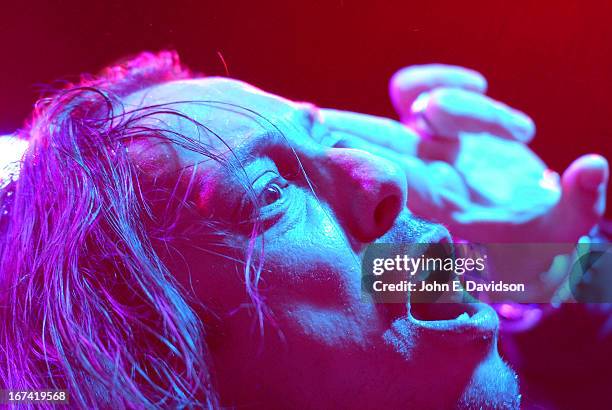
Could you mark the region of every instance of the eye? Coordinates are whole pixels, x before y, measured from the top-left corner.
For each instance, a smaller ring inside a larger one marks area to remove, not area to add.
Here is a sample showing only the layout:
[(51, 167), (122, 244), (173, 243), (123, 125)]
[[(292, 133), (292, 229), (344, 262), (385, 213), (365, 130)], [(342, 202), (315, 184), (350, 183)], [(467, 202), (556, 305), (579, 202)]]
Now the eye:
[(265, 187), (264, 191), (260, 197), (262, 205), (265, 206), (270, 205), (277, 201), (281, 199), (282, 195), (282, 191), (280, 187), (276, 184), (272, 184)]
[(267, 206), (272, 204), (282, 199), (284, 186), (277, 182), (274, 182), (267, 184), (263, 191), (260, 195), (260, 202), (262, 206)]

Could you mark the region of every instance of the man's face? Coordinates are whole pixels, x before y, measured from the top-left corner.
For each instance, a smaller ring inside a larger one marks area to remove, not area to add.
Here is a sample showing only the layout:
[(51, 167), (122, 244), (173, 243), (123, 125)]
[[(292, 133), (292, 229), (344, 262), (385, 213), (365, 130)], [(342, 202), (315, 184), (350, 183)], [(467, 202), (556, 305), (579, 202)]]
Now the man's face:
[[(412, 217), (405, 207), (407, 182), (404, 173), (390, 161), (360, 150), (330, 147), (312, 106), (291, 102), (235, 80), (211, 78), (168, 83), (136, 93), (126, 99), (127, 109), (183, 101), (170, 107), (199, 122), (201, 126), (173, 115), (159, 115), (149, 120), (151, 125), (172, 130), (204, 143), (223, 160), (216, 161), (185, 148), (136, 144), (131, 153), (152, 182), (168, 184), (168, 190), (188, 179), (193, 188), (190, 199), (196, 206), (200, 220), (187, 223), (210, 226), (210, 232), (199, 233), (175, 246), (182, 256), (174, 258), (170, 268), (185, 287), (193, 290), (209, 311), (201, 315), (210, 329), (208, 339), (217, 383), (223, 404), (272, 408), (451, 408), (455, 406), (517, 407), (518, 393), (514, 375), (500, 359), (496, 349), (497, 317), (487, 305), (429, 305), (426, 316), (416, 319), (408, 307), (373, 304), (362, 297), (360, 258), (366, 246), (374, 241), (430, 243), (449, 240), (446, 229)], [(254, 267), (258, 265), (262, 243), (265, 260), (257, 288), (264, 305), (263, 322), (259, 322), (247, 291), (244, 256), (249, 248), (253, 212), (259, 212), (262, 233), (254, 242)], [(472, 317), (469, 321), (453, 320), (465, 311)], [(255, 210), (250, 192), (258, 198), (259, 210)]]

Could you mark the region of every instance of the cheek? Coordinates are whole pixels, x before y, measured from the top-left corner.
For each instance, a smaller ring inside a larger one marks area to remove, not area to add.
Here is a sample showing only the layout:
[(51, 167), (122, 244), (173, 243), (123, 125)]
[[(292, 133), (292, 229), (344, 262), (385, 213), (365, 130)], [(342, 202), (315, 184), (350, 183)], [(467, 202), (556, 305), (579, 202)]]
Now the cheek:
[(214, 246), (207, 243), (197, 244), (190, 242), (189, 245), (178, 245), (174, 248), (180, 253), (180, 257), (176, 256), (171, 259), (171, 271), (182, 286), (201, 303), (214, 314), (223, 317), (247, 301), (247, 296), (244, 283), (244, 265), (236, 262), (244, 260), (244, 256), (237, 251), (228, 247)]
[(282, 325), (288, 339), (293, 335), (295, 340), (302, 340), (310, 346), (315, 345), (337, 348), (364, 348), (371, 345), (377, 341), (384, 331), (383, 324), (379, 319), (373, 305), (369, 304), (357, 305), (340, 309), (323, 309), (307, 304), (301, 304), (297, 303), (284, 311), (282, 319), (287, 322)]
[(319, 242), (305, 241), (299, 249), (285, 249), (284, 253), (269, 252), (267, 256), (268, 261), (274, 256), (274, 265), (264, 272), (263, 280), (265, 284), (263, 292), (267, 305), (273, 313), (276, 321), (290, 343), (304, 346), (307, 350), (323, 348), (327, 351), (329, 349), (361, 348), (372, 344), (376, 337), (384, 332), (383, 323), (379, 318), (375, 305), (361, 299), (360, 272), (355, 260), (347, 252), (339, 253), (337, 247), (328, 248)]
[(359, 260), (333, 230), (319, 225), (293, 229), (274, 241), (266, 242), (266, 252), (265, 267), (262, 277), (266, 284), (266, 292), (271, 292), (278, 300), (287, 302), (298, 301), (322, 307), (336, 307), (359, 302), (361, 296)]
[(265, 261), (266, 267), (261, 276), (266, 285), (266, 292), (272, 293), (275, 299), (286, 305), (296, 301), (323, 308), (337, 308), (343, 306), (352, 306), (361, 302), (361, 267), (359, 258), (350, 246), (342, 229), (330, 209), (307, 192), (302, 192), (299, 198), (300, 205), (291, 208), (292, 213), (287, 215), (285, 224), (280, 223), (266, 233)]
[(289, 338), (291, 334), (299, 340), (321, 346), (367, 346), (381, 336), (385, 329), (385, 322), (381, 319), (376, 307), (369, 298), (362, 298), (361, 283), (361, 261), (349, 244), (342, 229), (331, 211), (312, 198), (305, 198), (303, 212), (298, 219), (300, 223), (294, 224), (290, 229), (280, 232), (271, 231), (266, 237), (266, 269), (261, 277), (265, 285), (265, 297)]

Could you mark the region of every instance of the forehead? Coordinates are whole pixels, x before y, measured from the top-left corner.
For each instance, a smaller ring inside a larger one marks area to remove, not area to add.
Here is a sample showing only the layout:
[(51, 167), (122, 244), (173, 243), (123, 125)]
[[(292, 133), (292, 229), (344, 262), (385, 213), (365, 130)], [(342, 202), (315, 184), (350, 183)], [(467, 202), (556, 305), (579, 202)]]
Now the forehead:
[[(178, 111), (182, 114), (200, 123), (223, 137), (225, 141), (230, 143), (237, 138), (241, 139), (255, 133), (261, 134), (274, 126), (293, 124), (304, 121), (303, 105), (266, 92), (242, 81), (218, 77), (174, 81), (151, 87), (128, 96), (124, 101), (128, 110), (154, 106), (162, 106)], [(182, 132), (195, 127), (193, 123), (177, 116), (160, 114), (153, 116), (153, 120), (162, 121), (169, 127)]]
[(173, 175), (178, 171), (190, 169), (197, 164), (197, 175), (205, 185), (212, 186), (212, 181), (226, 179), (230, 164), (242, 166), (258, 157), (258, 149), (274, 142), (278, 136), (302, 135), (291, 131), (309, 126), (311, 105), (294, 102), (266, 92), (241, 81), (217, 77), (175, 81), (148, 88), (128, 96), (123, 101), (126, 112), (145, 113), (142, 123), (147, 129), (161, 130), (179, 143), (166, 144), (155, 138), (136, 139), (129, 147), (130, 154), (141, 170), (156, 182), (161, 175)]

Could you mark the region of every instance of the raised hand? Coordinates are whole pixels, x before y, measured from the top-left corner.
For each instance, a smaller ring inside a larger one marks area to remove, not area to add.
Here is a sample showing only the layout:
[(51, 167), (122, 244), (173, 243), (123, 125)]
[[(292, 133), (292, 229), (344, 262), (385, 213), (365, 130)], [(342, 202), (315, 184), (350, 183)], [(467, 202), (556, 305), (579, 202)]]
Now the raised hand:
[(535, 126), (528, 116), (484, 95), (487, 86), (484, 78), (474, 71), (455, 66), (427, 65), (404, 68), (394, 75), (390, 83), (391, 99), (401, 119), (401, 123), (389, 119), (335, 110), (319, 109), (319, 118), (330, 146), (359, 148), (385, 157), (401, 165), (408, 176), (409, 191), (408, 206), (415, 214), (446, 224), (455, 236), (477, 242), (575, 242), (600, 220), (605, 206), (605, 191), (609, 174), (607, 161), (599, 155), (586, 155), (575, 160), (561, 176), (547, 168), (543, 161), (526, 145), (535, 135)]

